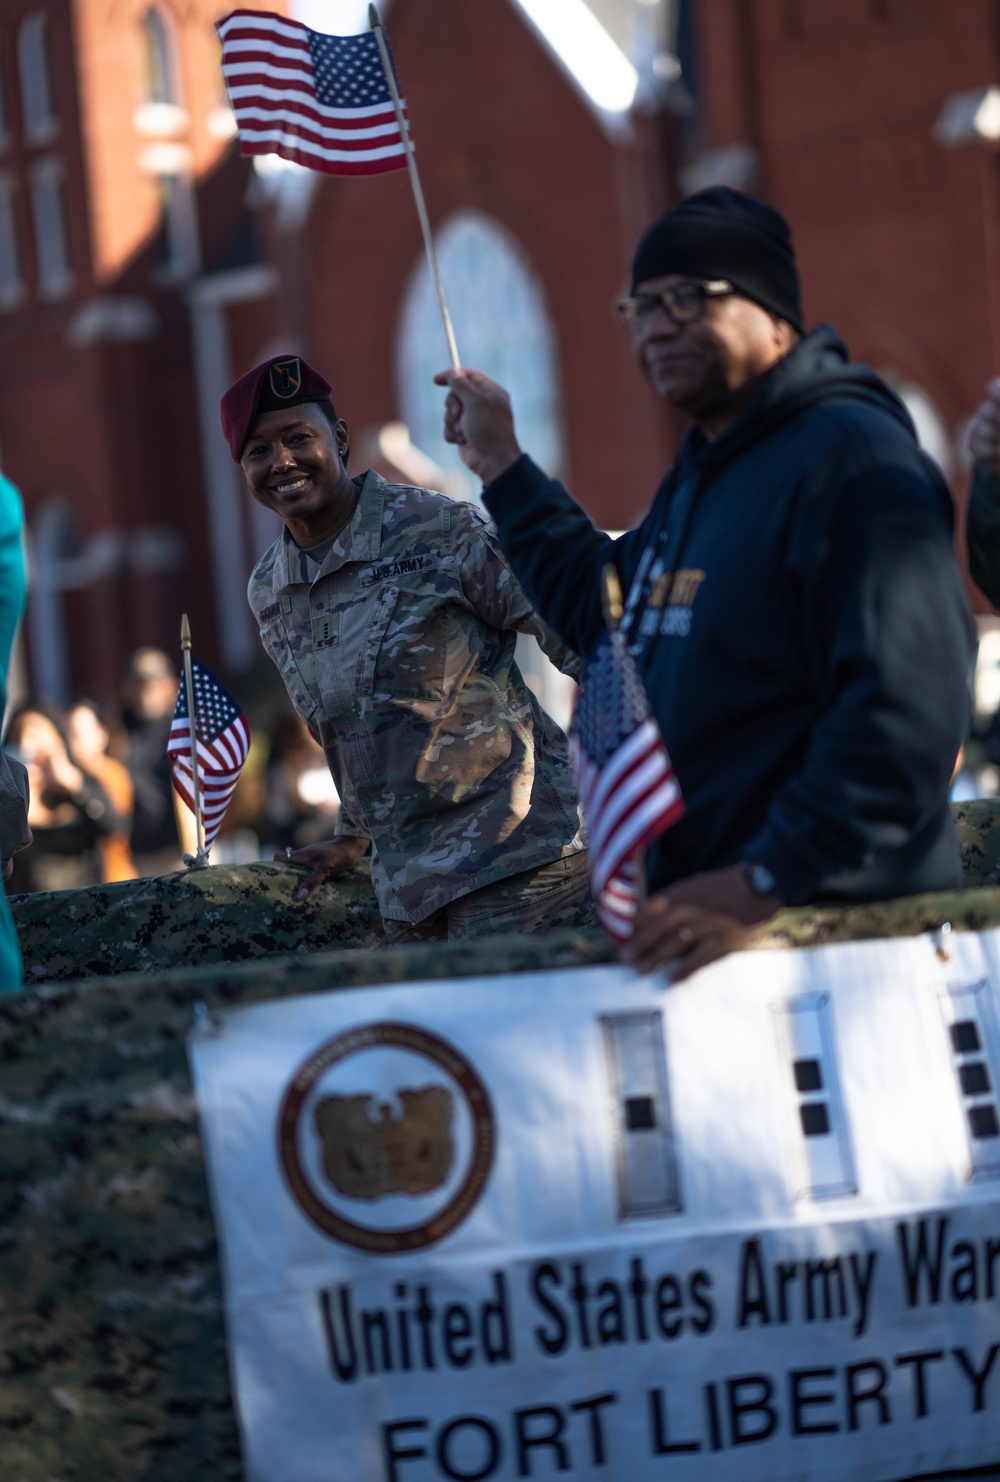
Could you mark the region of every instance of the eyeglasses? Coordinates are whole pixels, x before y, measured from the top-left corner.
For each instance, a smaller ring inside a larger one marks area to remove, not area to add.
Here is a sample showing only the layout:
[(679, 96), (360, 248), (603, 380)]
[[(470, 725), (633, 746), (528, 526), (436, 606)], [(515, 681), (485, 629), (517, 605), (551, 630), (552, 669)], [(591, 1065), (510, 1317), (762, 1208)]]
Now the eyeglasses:
[(726, 296), (734, 292), (733, 286), (726, 280), (698, 281), (694, 281), (663, 289), (653, 294), (639, 294), (622, 299), (616, 306), (618, 316), (625, 329), (632, 335), (639, 335), (645, 331), (657, 309), (661, 309), (674, 324), (683, 326), (701, 319), (707, 298)]

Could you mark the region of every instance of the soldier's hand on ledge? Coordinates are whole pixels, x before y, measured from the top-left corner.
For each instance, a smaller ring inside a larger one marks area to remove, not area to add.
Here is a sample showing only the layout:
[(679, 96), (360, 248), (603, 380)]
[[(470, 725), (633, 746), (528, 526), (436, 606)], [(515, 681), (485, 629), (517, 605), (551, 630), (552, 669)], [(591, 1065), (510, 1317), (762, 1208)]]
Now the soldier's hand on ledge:
[(642, 973), (652, 972), (673, 961), (672, 982), (679, 982), (721, 957), (749, 946), (765, 924), (782, 906), (775, 897), (757, 895), (751, 890), (741, 865), (689, 877), (647, 897), (640, 907), (633, 934), (622, 955)]
[(993, 378), (986, 386), (986, 397), (977, 409), (969, 426), (968, 435), (969, 450), (976, 462), (981, 464), (994, 474), (1000, 474), (1000, 378)]
[(303, 901), (315, 892), (324, 881), (336, 879), (349, 871), (365, 852), (369, 841), (365, 838), (345, 836), (294, 850), (276, 852), (273, 857), (276, 862), (289, 863), (308, 870), (305, 878), (296, 888), (293, 894), (294, 901)]
[(522, 456), (517, 440), (509, 394), (500, 386), (478, 370), (444, 371), (434, 376), (435, 383), (450, 388), (445, 404), (444, 437), (446, 441), (457, 445), (463, 462), (488, 485)]

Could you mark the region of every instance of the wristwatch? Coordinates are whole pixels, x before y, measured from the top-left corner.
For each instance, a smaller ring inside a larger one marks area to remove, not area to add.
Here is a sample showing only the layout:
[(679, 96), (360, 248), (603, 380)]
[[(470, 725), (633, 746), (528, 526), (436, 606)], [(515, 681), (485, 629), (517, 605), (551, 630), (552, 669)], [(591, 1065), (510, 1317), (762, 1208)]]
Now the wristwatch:
[(743, 868), (746, 881), (751, 891), (759, 897), (770, 897), (776, 895), (777, 879), (773, 872), (765, 865), (759, 862), (750, 861), (743, 864)]

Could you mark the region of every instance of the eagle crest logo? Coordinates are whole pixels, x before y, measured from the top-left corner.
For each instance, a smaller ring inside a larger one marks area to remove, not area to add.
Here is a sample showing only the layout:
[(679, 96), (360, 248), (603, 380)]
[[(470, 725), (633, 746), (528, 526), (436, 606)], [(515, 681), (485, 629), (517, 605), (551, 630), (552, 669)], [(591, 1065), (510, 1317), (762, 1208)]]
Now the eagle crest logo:
[(417, 1089), (400, 1089), (395, 1095), (402, 1112), (395, 1114), (393, 1106), (370, 1095), (328, 1095), (317, 1103), (314, 1116), (315, 1126), (322, 1144), (324, 1174), (333, 1188), (346, 1197), (372, 1202), (393, 1194), (416, 1196), (432, 1192), (445, 1182), (456, 1158), (453, 1140), (454, 1104), (452, 1093), (442, 1085), (430, 1085)]
[(383, 1020), (352, 1026), (315, 1045), (290, 1078), (281, 1099), (276, 1128), (283, 1175), (292, 1200), (318, 1231), (346, 1245), (376, 1254), (418, 1250), (436, 1244), (467, 1219), (483, 1193), (493, 1164), (497, 1132), (490, 1096), (475, 1067), (455, 1045), (416, 1024)]

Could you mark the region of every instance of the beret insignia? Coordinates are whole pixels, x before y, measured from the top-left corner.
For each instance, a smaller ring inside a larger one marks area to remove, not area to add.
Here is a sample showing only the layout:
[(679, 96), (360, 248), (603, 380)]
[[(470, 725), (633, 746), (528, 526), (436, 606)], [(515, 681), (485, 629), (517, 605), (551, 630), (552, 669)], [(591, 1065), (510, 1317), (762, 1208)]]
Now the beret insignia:
[(274, 362), (271, 366), (269, 374), (271, 389), (274, 395), (282, 399), (289, 399), (297, 394), (302, 384), (301, 364), (298, 357)]

